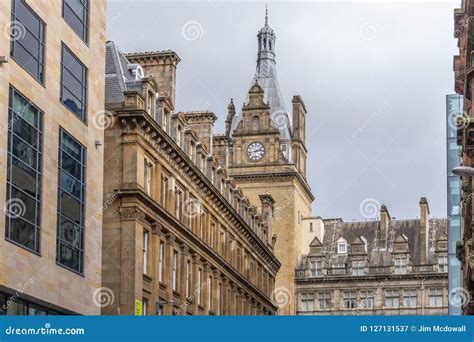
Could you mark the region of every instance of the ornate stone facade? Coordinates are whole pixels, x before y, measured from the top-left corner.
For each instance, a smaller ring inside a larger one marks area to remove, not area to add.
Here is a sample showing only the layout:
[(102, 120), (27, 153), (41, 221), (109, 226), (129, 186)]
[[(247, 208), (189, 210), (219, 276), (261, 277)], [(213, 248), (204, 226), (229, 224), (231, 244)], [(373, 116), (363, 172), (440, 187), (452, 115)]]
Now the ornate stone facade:
[(273, 252), (275, 241), (269, 222), (273, 201), (270, 196), (263, 196), (258, 209), (247, 199), (229, 176), (226, 166), (221, 163), (226, 157), (226, 153), (213, 153), (213, 126), (216, 116), (209, 112), (197, 112), (175, 113), (175, 71), (180, 58), (172, 51), (141, 53), (123, 55), (112, 42), (107, 42), (106, 106), (110, 116), (110, 124), (106, 131), (105, 147), (106, 161), (104, 197), (118, 197), (104, 212), (103, 245), (103, 285), (113, 291), (115, 302), (103, 308), (103, 314), (230, 315), (273, 315), (278, 310), (270, 299), (280, 264)]
[(306, 241), (311, 240), (308, 253), (304, 255), (296, 273), (296, 292), (299, 315), (446, 315), (448, 311), (448, 276), (446, 219), (429, 219), (429, 210), (427, 200), (423, 197), (420, 202), (420, 219), (400, 220), (391, 219), (388, 209), (382, 204), (379, 221), (344, 222), (340, 219), (327, 219), (315, 218), (311, 224), (306, 226)]
[[(458, 126), (458, 143), (462, 148), (462, 165), (470, 167), (474, 167), (474, 123), (472, 110), (473, 90), (472, 84), (473, 80), (473, 42), (472, 28), (474, 15), (472, 0), (463, 0), (461, 8), (455, 9), (454, 14), (454, 36), (458, 39), (459, 55), (455, 56), (453, 64), (455, 76), (455, 92), (464, 96), (463, 113), (459, 113), (458, 119), (451, 123)], [(462, 293), (463, 297), (468, 297), (462, 311), (466, 314), (474, 314), (474, 273), (473, 230), (473, 203), (472, 198), (473, 194), (472, 177), (462, 177), (461, 196), (461, 234), (462, 240), (457, 242), (456, 247), (457, 251), (457, 255), (461, 263), (463, 283), (463, 287), (467, 293)]]

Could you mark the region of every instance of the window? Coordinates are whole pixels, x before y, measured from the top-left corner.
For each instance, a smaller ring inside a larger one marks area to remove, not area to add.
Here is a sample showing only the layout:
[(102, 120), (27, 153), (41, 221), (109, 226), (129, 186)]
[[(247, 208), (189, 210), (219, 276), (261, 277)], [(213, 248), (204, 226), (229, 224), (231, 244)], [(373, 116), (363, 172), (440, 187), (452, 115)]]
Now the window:
[(220, 251), (222, 256), (225, 257), (226, 243), (226, 237), (225, 230), (221, 229), (220, 232)]
[(164, 208), (168, 207), (167, 206), (169, 193), (169, 177), (164, 174), (162, 174), (161, 177), (161, 203)]
[(145, 159), (144, 165), (145, 175), (144, 173), (145, 183), (145, 189), (148, 195), (152, 194), (151, 193), (152, 172), (153, 165), (152, 163)]
[(343, 238), (341, 237), (337, 242), (337, 253), (340, 254), (347, 254), (347, 241)]
[(406, 289), (408, 290), (403, 290), (403, 306), (409, 308), (413, 308), (417, 306), (417, 290), (415, 289)]
[(62, 47), (61, 74), (61, 86), (60, 99), (62, 103), (82, 121), (86, 123), (87, 83), (87, 69), (71, 51), (63, 44)]
[(343, 291), (343, 307), (347, 309), (354, 308), (356, 308), (357, 304), (357, 302), (356, 291)]
[(143, 233), (143, 245), (142, 249), (143, 255), (143, 272), (144, 274), (148, 274), (148, 245), (149, 235), (148, 231), (144, 230)]
[(315, 307), (314, 297), (314, 293), (301, 293), (301, 310), (304, 311), (314, 311)]
[(214, 248), (215, 237), (216, 231), (216, 227), (215, 223), (211, 223), (210, 236), (210, 240), (209, 242), (211, 247)]
[(10, 33), (11, 42), (10, 45), (10, 56), (29, 73), (33, 77), (42, 84), (44, 83), (44, 62), (45, 24), (23, 0), (12, 0), (12, 7)]
[(253, 117), (252, 122), (252, 131), (257, 132), (260, 130), (260, 121), (259, 117), (255, 116), (257, 117)]
[(429, 305), (432, 307), (442, 307), (443, 305), (443, 289), (441, 288), (436, 288), (432, 289), (429, 289), (428, 294), (429, 292)]
[(62, 15), (64, 19), (78, 36), (85, 42), (89, 41), (88, 40), (88, 11), (89, 9), (88, 0), (63, 0), (63, 11)]
[(397, 258), (394, 260), (395, 266), (395, 274), (406, 274), (407, 272), (407, 260), (404, 258)]
[(313, 232), (313, 222), (310, 222), (309, 225), (309, 231), (312, 232)]
[(41, 193), (41, 177), (43, 129), (43, 113), (18, 92), (14, 88), (10, 88), (9, 93), (8, 150), (7, 194), (5, 208), (6, 239), (35, 252), (40, 253)]
[(372, 309), (374, 306), (374, 292), (372, 291), (362, 290), (364, 291), (360, 291), (360, 307), (364, 309)]
[(162, 126), (162, 127), (165, 132), (169, 132), (167, 130), (168, 124), (167, 126), (168, 119), (168, 115), (165, 110), (163, 113)]
[(198, 282), (197, 280), (198, 286), (198, 305), (202, 305), (203, 299), (203, 287), (202, 289), (203, 272), (201, 268), (198, 271)]
[(178, 253), (177, 251), (173, 251), (173, 260), (172, 279), (172, 287), (173, 291), (177, 291), (178, 287)]
[(212, 303), (213, 305), (212, 296), (212, 276), (209, 276), (208, 279), (208, 287), (207, 300), (208, 310), (211, 311), (212, 311)]
[(57, 263), (79, 273), (83, 273), (83, 242), (85, 198), (85, 157), (86, 151), (84, 147), (70, 135), (61, 129), (60, 131), (59, 154), (59, 178), (58, 201), (58, 222), (57, 245)]
[(159, 262), (158, 275), (158, 279), (161, 283), (163, 280), (164, 263), (163, 265), (164, 258), (164, 244), (161, 240), (160, 242), (159, 251)]
[(310, 263), (310, 276), (313, 277), (318, 277), (322, 276), (322, 263), (321, 261), (311, 260)]
[(176, 141), (177, 145), (181, 147), (181, 140), (182, 130), (180, 126), (179, 125), (176, 133)]
[(385, 306), (389, 308), (398, 308), (399, 306), (399, 290), (386, 290), (385, 293)]
[(145, 316), (147, 315), (148, 309), (148, 300), (144, 298), (142, 300), (142, 315)]
[(442, 257), (438, 257), (438, 271), (441, 273), (447, 273), (448, 271), (448, 260), (447, 256), (440, 256)]
[(346, 273), (346, 265), (342, 263), (332, 264), (332, 274), (335, 275), (345, 275)]
[(186, 297), (189, 297), (190, 293), (190, 290), (192, 286), (192, 272), (191, 261), (189, 260), (187, 260), (186, 267)]
[(149, 114), (153, 114), (153, 103), (155, 99), (153, 92), (149, 91), (147, 97), (147, 111)]
[(364, 269), (365, 263), (363, 260), (359, 260), (357, 261), (353, 261), (352, 264), (352, 275), (355, 276), (360, 276), (364, 275)]

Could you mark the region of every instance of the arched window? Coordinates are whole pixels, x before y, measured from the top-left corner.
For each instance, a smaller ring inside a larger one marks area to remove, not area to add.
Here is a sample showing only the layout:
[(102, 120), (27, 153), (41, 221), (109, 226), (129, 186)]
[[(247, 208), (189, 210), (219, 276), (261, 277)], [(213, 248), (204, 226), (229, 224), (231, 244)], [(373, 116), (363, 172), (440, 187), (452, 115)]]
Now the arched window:
[(258, 117), (253, 117), (252, 120), (252, 131), (256, 132), (260, 130), (260, 121)]

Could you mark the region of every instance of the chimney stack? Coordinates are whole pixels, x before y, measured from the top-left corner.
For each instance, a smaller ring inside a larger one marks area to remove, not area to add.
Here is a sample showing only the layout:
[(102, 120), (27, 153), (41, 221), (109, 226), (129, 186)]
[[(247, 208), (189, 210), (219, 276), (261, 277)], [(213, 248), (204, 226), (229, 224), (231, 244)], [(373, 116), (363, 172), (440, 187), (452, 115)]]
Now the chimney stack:
[(379, 246), (382, 247), (387, 247), (388, 234), (388, 230), (389, 230), (391, 218), (389, 212), (387, 208), (384, 204), (382, 204), (380, 210), (380, 231), (379, 242), (380, 242)]
[(428, 260), (428, 250), (429, 228), (429, 206), (426, 197), (421, 197), (419, 204), (420, 206), (420, 264), (426, 264)]

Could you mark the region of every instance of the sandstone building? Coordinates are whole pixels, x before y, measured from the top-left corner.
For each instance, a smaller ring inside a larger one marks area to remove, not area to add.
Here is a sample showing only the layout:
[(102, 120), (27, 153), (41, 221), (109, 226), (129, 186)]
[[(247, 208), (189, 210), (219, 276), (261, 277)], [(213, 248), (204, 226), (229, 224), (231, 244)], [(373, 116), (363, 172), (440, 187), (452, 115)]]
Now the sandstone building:
[[(472, 0), (463, 0), (461, 8), (455, 9), (454, 14), (454, 36), (458, 39), (459, 55), (455, 56), (453, 65), (455, 76), (455, 90), (457, 94), (463, 95), (463, 112), (458, 120), (452, 124), (458, 125), (457, 142), (462, 148), (462, 166), (474, 167), (474, 123), (472, 109), (473, 92), (472, 81), (473, 81), (472, 64), (473, 48), (472, 43), (473, 39), (472, 30), (474, 12)], [(473, 237), (473, 219), (472, 200), (473, 194), (472, 177), (462, 177), (461, 182), (461, 239), (456, 243), (457, 255), (461, 263), (463, 283), (462, 285), (464, 290), (461, 295), (464, 299), (463, 313), (467, 314), (474, 314), (474, 278), (473, 274), (474, 264)]]
[[(314, 198), (306, 178), (306, 162), (307, 156), (306, 135), (307, 110), (301, 96), (294, 96), (291, 102), (291, 120), (285, 106), (285, 101), (281, 93), (276, 74), (275, 47), (276, 35), (269, 25), (267, 15), (264, 27), (258, 32), (257, 39), (258, 52), (256, 73), (246, 100), (238, 116), (233, 101), (229, 104), (225, 135), (214, 138), (214, 148), (219, 154), (229, 156), (223, 161), (228, 168), (230, 176), (252, 203), (257, 203), (261, 194), (266, 192), (275, 202), (275, 213), (271, 220), (272, 228), (277, 237), (275, 252), (282, 265), (277, 275), (275, 297), (294, 293), (294, 276), (302, 251), (302, 218), (310, 216), (312, 202)], [(289, 295), (290, 302), (279, 310), (280, 314), (295, 315), (295, 304)]]
[(89, 1), (55, 0), (43, 1), (21, 0), (1, 0), (0, 5), (0, 110), (1, 139), (0, 144), (0, 206), (4, 211), (0, 217), (0, 315), (100, 314), (100, 307), (94, 302), (94, 292), (101, 284), (101, 225), (103, 157), (103, 127), (95, 123), (104, 106), (105, 24), (106, 14), (105, 1)]
[(273, 214), (274, 198), (262, 191), (256, 201), (251, 202), (236, 185), (224, 162), (227, 154), (219, 148), (224, 145), (225, 136), (214, 140), (213, 128), (217, 116), (210, 112), (175, 112), (176, 69), (180, 59), (174, 52), (168, 51), (122, 54), (112, 41), (106, 45), (106, 105), (108, 122), (105, 134), (105, 159), (104, 197), (116, 199), (104, 210), (103, 245), (103, 286), (109, 293), (111, 299), (102, 309), (102, 314), (185, 315), (274, 315), (278, 309), (270, 299), (280, 263), (274, 254), (275, 237), (268, 222)]
[(380, 207), (380, 221), (344, 222), (340, 219), (327, 219), (315, 218), (310, 226), (305, 228), (305, 240), (309, 242), (309, 251), (304, 255), (296, 272), (296, 280), (297, 314), (302, 315), (446, 315), (448, 311), (448, 265), (446, 219), (430, 219), (428, 201), (424, 197), (420, 201), (420, 219), (400, 220), (392, 219), (385, 205)]

